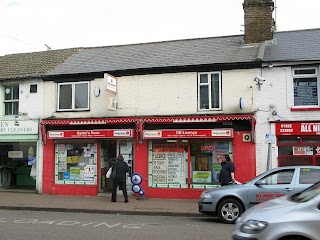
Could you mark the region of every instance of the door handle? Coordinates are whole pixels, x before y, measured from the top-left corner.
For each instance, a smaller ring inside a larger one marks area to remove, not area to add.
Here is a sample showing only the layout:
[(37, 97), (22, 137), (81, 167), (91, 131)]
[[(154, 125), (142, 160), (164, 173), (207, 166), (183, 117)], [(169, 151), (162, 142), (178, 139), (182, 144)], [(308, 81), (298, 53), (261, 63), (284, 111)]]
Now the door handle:
[(285, 192), (289, 192), (293, 190), (292, 188), (285, 188), (284, 190)]

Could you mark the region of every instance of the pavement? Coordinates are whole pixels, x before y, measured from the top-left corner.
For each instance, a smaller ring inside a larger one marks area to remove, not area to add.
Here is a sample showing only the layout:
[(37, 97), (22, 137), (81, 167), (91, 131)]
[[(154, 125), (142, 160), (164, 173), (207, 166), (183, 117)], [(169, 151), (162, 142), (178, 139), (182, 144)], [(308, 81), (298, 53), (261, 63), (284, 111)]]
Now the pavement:
[(198, 212), (197, 200), (193, 199), (165, 199), (151, 198), (137, 197), (132, 194), (129, 194), (129, 203), (124, 203), (124, 199), (122, 194), (117, 194), (117, 202), (111, 202), (111, 193), (102, 193), (97, 196), (74, 196), (38, 194), (33, 192), (4, 191), (0, 191), (0, 209), (13, 210), (51, 211), (58, 212), (72, 212), (93, 213), (112, 214), (135, 215), (148, 215), (171, 216), (181, 216), (200, 217), (204, 215)]

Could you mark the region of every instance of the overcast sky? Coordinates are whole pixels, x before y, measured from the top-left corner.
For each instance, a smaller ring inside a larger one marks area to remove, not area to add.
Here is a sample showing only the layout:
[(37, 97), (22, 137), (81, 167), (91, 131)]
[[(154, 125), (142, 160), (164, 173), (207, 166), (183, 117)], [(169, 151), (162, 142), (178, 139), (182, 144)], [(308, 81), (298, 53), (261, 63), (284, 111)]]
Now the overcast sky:
[[(26, 52), (43, 51), (47, 50), (46, 44), (53, 50), (58, 49), (77, 47), (90, 47), (127, 44), (182, 39), (210, 37), (243, 34), (243, 10), (242, 6), (243, 0), (0, 0), (0, 55)], [(283, 31), (316, 28), (320, 28), (320, 0), (274, 0), (277, 6), (276, 11), (277, 31)]]

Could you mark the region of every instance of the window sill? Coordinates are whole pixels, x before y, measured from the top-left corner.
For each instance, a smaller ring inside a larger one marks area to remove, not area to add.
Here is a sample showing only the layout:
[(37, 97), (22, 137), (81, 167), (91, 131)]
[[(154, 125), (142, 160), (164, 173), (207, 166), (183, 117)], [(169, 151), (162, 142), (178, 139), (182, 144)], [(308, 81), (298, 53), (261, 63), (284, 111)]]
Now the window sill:
[(313, 107), (311, 108), (305, 107), (301, 108), (291, 108), (291, 111), (320, 111), (320, 107)]

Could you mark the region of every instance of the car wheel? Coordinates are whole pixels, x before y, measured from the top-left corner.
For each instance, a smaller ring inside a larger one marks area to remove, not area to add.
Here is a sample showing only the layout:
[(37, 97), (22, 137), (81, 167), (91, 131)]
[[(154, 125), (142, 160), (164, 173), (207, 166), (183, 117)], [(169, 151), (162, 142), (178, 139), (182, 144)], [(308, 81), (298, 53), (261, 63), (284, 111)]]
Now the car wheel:
[(238, 200), (232, 199), (225, 199), (218, 205), (217, 214), (220, 219), (222, 222), (232, 224), (230, 223), (235, 223), (236, 219), (243, 213), (243, 208), (241, 204)]

